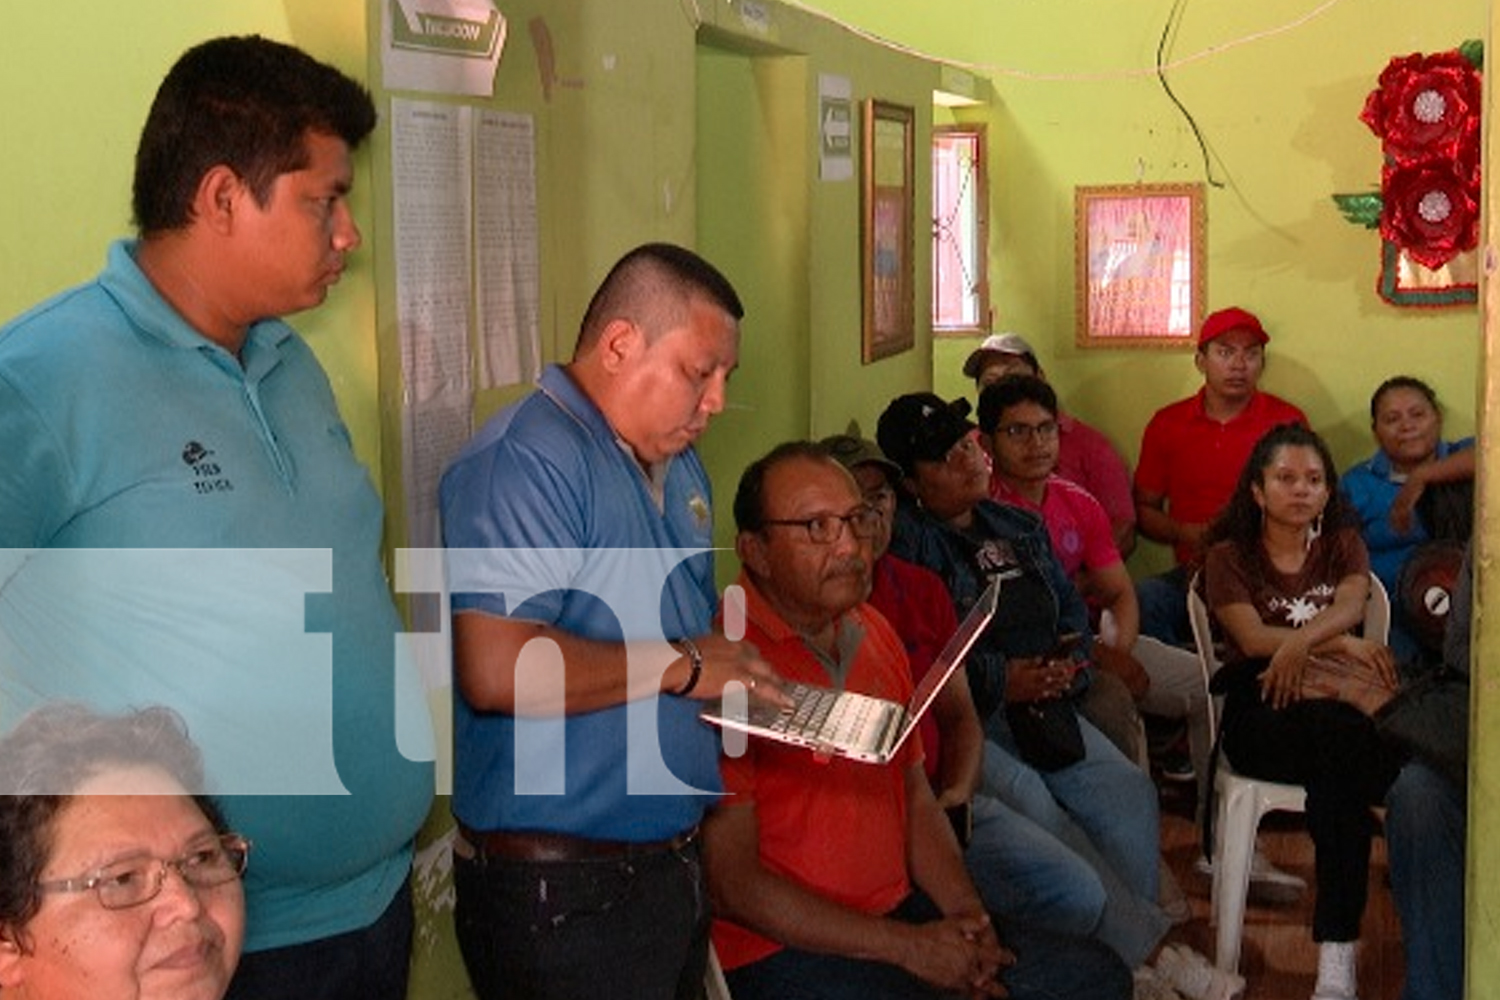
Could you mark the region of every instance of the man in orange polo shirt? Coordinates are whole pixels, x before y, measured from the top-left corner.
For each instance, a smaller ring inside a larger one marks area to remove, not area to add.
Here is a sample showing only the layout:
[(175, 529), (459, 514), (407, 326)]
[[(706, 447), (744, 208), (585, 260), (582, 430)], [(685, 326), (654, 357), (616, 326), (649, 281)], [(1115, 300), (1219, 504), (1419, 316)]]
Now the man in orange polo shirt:
[[(920, 739), (910, 739), (889, 766), (818, 756), (806, 749), (752, 738), (742, 755), (721, 758), (727, 797), (703, 824), (707, 880), (716, 911), (713, 940), (735, 1000), (796, 996), (811, 1000), (930, 1000), (949, 996), (1111, 1000), (1131, 995), (1131, 976), (1112, 951), (1098, 943), (993, 922), (968, 876), (952, 827), (934, 797), (923, 769)], [(746, 469), (734, 503), (746, 606), (746, 639), (787, 679), (840, 687), (905, 703), (913, 689), (904, 647), (888, 622), (864, 600), (870, 589), (871, 542), (881, 519), (847, 471), (817, 444), (796, 442), (779, 447)]]
[(1136, 586), (1141, 612), (1141, 633), (1174, 645), (1192, 645), (1186, 610), (1186, 586), (1200, 559), (1199, 544), (1204, 530), (1228, 500), (1254, 444), (1273, 426), (1290, 422), (1308, 425), (1301, 409), (1257, 387), (1265, 366), (1265, 347), (1270, 339), (1259, 319), (1247, 310), (1231, 306), (1208, 315), (1200, 329), (1195, 364), (1205, 380), (1197, 394), (1159, 409), (1146, 426), (1133, 482), (1139, 534), (1173, 547), (1176, 565), (1167, 573), (1140, 581)]

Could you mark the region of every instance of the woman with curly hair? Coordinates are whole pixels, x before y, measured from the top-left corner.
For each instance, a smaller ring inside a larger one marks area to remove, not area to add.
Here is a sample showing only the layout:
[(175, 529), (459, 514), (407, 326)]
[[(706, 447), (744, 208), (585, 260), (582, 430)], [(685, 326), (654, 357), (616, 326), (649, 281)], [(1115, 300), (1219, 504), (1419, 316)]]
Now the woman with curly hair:
[(1350, 506), (1338, 489), (1337, 474), (1326, 445), (1316, 434), (1299, 425), (1280, 425), (1263, 436), (1248, 459), (1229, 504), (1209, 529), (1203, 576), (1204, 595), (1223, 641), (1223, 665), (1213, 684), (1224, 697), (1222, 751), (1240, 774), (1305, 787), (1307, 824), (1315, 845), (1316, 898), (1312, 932), (1321, 949), (1314, 1000), (1352, 1000), (1356, 995), (1356, 946), (1367, 895), (1373, 806), (1381, 803), (1399, 765), (1378, 737), (1372, 719), (1355, 705), (1305, 688), (1311, 666), (1321, 657), (1337, 659), (1374, 684), (1395, 687), (1394, 660), (1387, 646), (1358, 636), (1369, 593), (1369, 559)]

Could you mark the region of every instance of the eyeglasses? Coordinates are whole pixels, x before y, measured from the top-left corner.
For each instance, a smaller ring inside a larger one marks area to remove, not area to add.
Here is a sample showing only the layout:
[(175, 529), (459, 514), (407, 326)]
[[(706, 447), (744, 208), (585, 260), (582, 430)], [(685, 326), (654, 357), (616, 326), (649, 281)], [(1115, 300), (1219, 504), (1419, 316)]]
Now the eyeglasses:
[(997, 426), (997, 432), (1014, 441), (1028, 441), (1034, 438), (1046, 440), (1056, 437), (1059, 431), (1059, 426), (1057, 422), (1048, 420), (1037, 424), (1013, 423)]
[(862, 506), (844, 515), (826, 514), (804, 519), (768, 519), (763, 521), (762, 525), (799, 526), (804, 528), (810, 541), (816, 544), (832, 544), (840, 538), (846, 524), (856, 539), (864, 540), (873, 537), (881, 521), (881, 513), (869, 506)]
[(169, 868), (176, 871), (185, 884), (197, 889), (206, 889), (232, 881), (242, 875), (247, 866), (250, 842), (240, 835), (230, 833), (205, 842), (178, 858), (169, 860), (146, 856), (122, 859), (80, 877), (36, 883), (41, 892), (75, 892), (93, 891), (104, 908), (112, 910), (125, 909), (146, 903), (160, 894)]
[(865, 491), (863, 495), (866, 503), (872, 507), (879, 509), (895, 506), (897, 497), (895, 490), (888, 486), (882, 486), (871, 490)]

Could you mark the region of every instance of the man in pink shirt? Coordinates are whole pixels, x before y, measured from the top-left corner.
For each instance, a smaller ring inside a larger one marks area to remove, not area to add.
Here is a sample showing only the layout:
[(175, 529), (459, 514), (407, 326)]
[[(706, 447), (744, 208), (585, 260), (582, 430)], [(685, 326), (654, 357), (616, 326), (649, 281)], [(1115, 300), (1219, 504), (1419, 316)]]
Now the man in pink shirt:
[(1096, 664), (1123, 677), (1142, 712), (1185, 722), (1193, 771), (1202, 785), (1211, 746), (1206, 692), (1196, 654), (1139, 635), (1139, 610), (1132, 580), (1110, 536), (1107, 518), (1099, 503), (1082, 488), (1056, 474), (1059, 439), (1056, 396), (1051, 387), (1039, 378), (1015, 374), (981, 390), (977, 415), (982, 440), (995, 462), (991, 493), (997, 501), (1037, 512), (1044, 519), (1054, 551), (1066, 572), (1088, 602), (1099, 641), (1093, 646)]
[[(1057, 415), (1059, 452), (1056, 473), (1080, 486), (1096, 499), (1107, 515), (1115, 547), (1123, 557), (1129, 556), (1135, 545), (1136, 516), (1128, 466), (1116, 448), (1099, 430), (1060, 410)], [(1045, 375), (1029, 343), (1015, 332), (987, 336), (965, 361), (962, 373), (975, 381), (976, 392), (1010, 374), (1027, 374), (1045, 380)]]
[(1139, 532), (1149, 539), (1173, 546), (1176, 566), (1167, 573), (1141, 581), (1136, 587), (1141, 611), (1141, 631), (1170, 644), (1192, 645), (1186, 610), (1187, 583), (1200, 558), (1199, 543), (1207, 524), (1217, 515), (1233, 491), (1245, 461), (1258, 439), (1273, 426), (1291, 422), (1308, 424), (1301, 409), (1257, 387), (1265, 366), (1265, 346), (1270, 340), (1258, 317), (1246, 310), (1231, 306), (1208, 315), (1201, 328), (1194, 363), (1205, 379), (1197, 394), (1159, 409), (1145, 427), (1134, 482), (1134, 495)]

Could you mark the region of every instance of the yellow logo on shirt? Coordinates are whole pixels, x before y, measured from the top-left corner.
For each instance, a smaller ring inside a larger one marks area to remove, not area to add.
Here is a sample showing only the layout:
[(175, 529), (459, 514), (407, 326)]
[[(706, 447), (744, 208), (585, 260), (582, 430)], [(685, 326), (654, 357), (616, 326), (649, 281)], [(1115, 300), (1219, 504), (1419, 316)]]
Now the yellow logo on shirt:
[(687, 505), (698, 527), (703, 530), (710, 528), (711, 512), (706, 498), (700, 494), (695, 493), (687, 500)]

